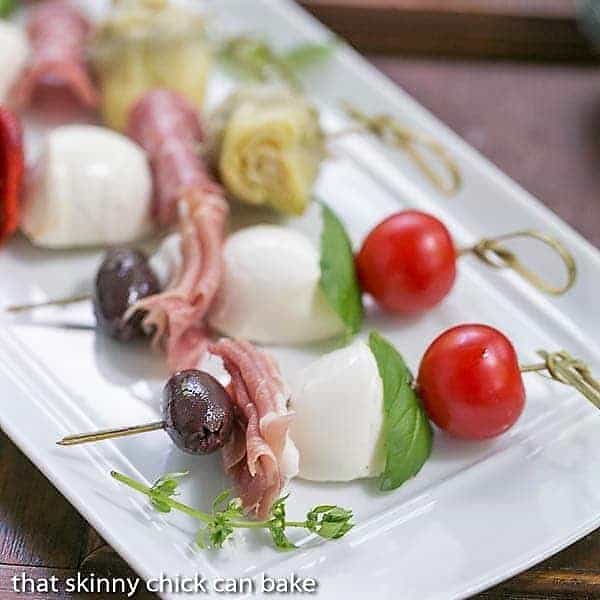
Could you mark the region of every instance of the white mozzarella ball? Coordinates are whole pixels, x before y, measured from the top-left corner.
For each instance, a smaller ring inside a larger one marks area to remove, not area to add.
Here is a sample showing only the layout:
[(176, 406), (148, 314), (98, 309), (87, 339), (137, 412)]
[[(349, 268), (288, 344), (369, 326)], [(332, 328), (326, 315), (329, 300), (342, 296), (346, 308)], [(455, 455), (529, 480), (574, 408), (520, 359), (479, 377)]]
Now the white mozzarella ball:
[(27, 60), (29, 52), (29, 47), (27, 37), (22, 28), (14, 24), (4, 21), (0, 19), (0, 102), (4, 101), (24, 66)]
[(35, 245), (51, 248), (64, 248), (120, 244), (134, 242), (152, 231), (152, 176), (145, 153), (138, 145), (124, 136), (105, 128), (84, 125), (58, 127), (47, 136), (42, 154), (35, 167), (28, 188), (22, 223), (22, 229)]
[(290, 409), (296, 413), (291, 430), (291, 435), (300, 453), (299, 477), (315, 481), (348, 481), (359, 478), (376, 477), (383, 472), (385, 461), (383, 426), (384, 418), (383, 385), (374, 356), (366, 343), (362, 341), (356, 341), (352, 345), (324, 356), (300, 372), (292, 385), (292, 399)]
[(344, 330), (343, 324), (337, 314), (332, 310), (319, 286), (320, 276), (320, 258), (318, 250), (306, 236), (289, 228), (273, 225), (259, 225), (241, 230), (229, 237), (224, 247), (224, 270), (220, 290), (209, 316), (209, 323), (214, 329), (228, 336), (244, 338), (258, 343), (275, 344), (292, 344), (327, 339), (339, 334)]

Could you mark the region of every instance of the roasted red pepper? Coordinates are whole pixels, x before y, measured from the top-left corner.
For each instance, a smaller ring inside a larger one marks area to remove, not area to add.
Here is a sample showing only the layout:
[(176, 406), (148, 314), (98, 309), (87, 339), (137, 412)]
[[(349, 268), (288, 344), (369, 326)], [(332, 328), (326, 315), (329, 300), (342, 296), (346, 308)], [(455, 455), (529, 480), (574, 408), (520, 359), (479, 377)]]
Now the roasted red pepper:
[(0, 105), (0, 244), (5, 242), (16, 230), (19, 224), (20, 200), (23, 185), (24, 159), (22, 132), (21, 124), (18, 115)]

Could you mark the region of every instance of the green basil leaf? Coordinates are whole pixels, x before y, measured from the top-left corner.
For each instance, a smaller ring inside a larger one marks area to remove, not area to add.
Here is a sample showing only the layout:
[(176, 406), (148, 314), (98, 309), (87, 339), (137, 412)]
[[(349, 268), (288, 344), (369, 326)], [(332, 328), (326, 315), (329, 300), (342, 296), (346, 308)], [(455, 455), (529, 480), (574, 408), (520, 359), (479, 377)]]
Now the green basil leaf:
[(331, 209), (326, 205), (322, 203), (322, 211), (323, 227), (321, 235), (321, 254), (320, 263), (321, 273), (320, 286), (329, 304), (340, 317), (346, 328), (346, 334), (350, 336), (356, 334), (362, 327), (364, 312), (362, 301), (362, 296), (357, 277), (353, 253), (350, 239), (342, 223)]
[(0, 0), (0, 18), (6, 18), (12, 14), (16, 9), (18, 5), (17, 0)]
[(413, 379), (410, 371), (399, 353), (383, 336), (376, 332), (371, 332), (369, 339), (369, 345), (377, 363), (384, 389), (384, 435), (386, 455), (385, 468), (380, 480), (380, 490), (385, 491), (394, 490), (418, 473), (431, 454), (433, 439), (433, 433), (430, 423), (419, 399), (412, 385)]

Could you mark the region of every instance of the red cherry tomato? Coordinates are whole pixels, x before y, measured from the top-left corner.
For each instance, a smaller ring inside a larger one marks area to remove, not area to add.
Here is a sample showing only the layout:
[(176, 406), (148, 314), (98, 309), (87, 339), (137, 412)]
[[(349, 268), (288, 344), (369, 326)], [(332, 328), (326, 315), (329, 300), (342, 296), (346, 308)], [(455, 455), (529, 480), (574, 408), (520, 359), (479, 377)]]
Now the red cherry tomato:
[(22, 131), (20, 121), (16, 114), (0, 105), (0, 244), (7, 240), (15, 231), (19, 225), (20, 199), (23, 182), (24, 160), (22, 137)]
[(441, 335), (430, 345), (421, 362), (418, 377), (419, 392), (430, 419), (442, 429), (459, 438), (478, 440), (496, 436), (506, 431), (517, 421), (523, 410), (525, 399), (525, 391), (516, 353), (510, 341), (499, 331), (484, 325), (463, 325), (450, 329)]
[(389, 311), (406, 314), (421, 312), (439, 304), (452, 288), (456, 275), (456, 252), (450, 235), (446, 227), (433, 216), (417, 211), (410, 210), (397, 213), (386, 219), (371, 231), (358, 254), (356, 262), (358, 275), (363, 290), (372, 295), (379, 304)]

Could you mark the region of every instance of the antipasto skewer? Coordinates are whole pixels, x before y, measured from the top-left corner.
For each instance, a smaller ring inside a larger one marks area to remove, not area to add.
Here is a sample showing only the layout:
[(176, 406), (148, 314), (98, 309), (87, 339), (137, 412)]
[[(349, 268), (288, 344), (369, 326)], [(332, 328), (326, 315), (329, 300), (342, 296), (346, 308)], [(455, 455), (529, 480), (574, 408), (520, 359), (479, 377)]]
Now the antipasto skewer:
[[(600, 408), (600, 385), (586, 365), (564, 352), (540, 352), (543, 362), (520, 366), (512, 343), (499, 331), (486, 325), (466, 324), (449, 329), (434, 340), (424, 354), (415, 379), (394, 346), (374, 331), (367, 341), (357, 340), (351, 345), (323, 356), (300, 372), (292, 383), (290, 393), (284, 393), (279, 372), (269, 357), (246, 342), (223, 340), (210, 349), (222, 359), (231, 379), (227, 389), (236, 407), (237, 421), (231, 441), (224, 449), (225, 466), (247, 495), (245, 504), (256, 506), (250, 489), (258, 483), (254, 462), (238, 462), (242, 452), (238, 440), (245, 440), (248, 456), (264, 442), (255, 437), (257, 416), (263, 441), (268, 440), (271, 449), (258, 464), (272, 474), (272, 451), (279, 459), (280, 468), (307, 480), (336, 482), (377, 477), (382, 491), (395, 489), (417, 474), (430, 456), (433, 442), (433, 430), (428, 419), (451, 435), (468, 440), (480, 440), (498, 436), (510, 429), (522, 414), (526, 399), (522, 373), (543, 372), (558, 382), (571, 386)], [(70, 437), (73, 443), (92, 441), (122, 434), (121, 430)], [(277, 443), (269, 430), (280, 432), (282, 427), (290, 433), (291, 438), (280, 438)], [(281, 401), (268, 404), (278, 397), (289, 400), (289, 408)]]
[[(386, 219), (367, 236), (356, 259), (358, 277), (362, 291), (371, 294), (384, 309), (400, 314), (425, 312), (439, 304), (451, 290), (457, 277), (457, 258), (471, 254), (493, 268), (510, 268), (541, 292), (552, 295), (564, 294), (575, 284), (577, 272), (575, 260), (567, 248), (552, 236), (532, 230), (483, 239), (471, 247), (457, 250), (446, 227), (432, 215), (413, 210), (400, 212)], [(264, 344), (297, 344), (336, 337), (344, 333), (346, 325), (329, 302), (323, 286), (321, 265), (329, 261), (322, 248), (333, 244), (331, 236), (321, 239), (321, 252), (307, 236), (289, 227), (265, 224), (246, 228), (228, 237), (223, 247), (223, 270), (219, 290), (206, 315), (206, 321), (212, 330), (231, 337), (240, 337)], [(548, 245), (564, 263), (567, 276), (565, 284), (559, 286), (544, 280), (504, 244), (514, 238), (528, 238)], [(166, 238), (151, 260), (164, 280), (168, 280), (182, 268), (181, 237), (175, 234)], [(336, 268), (341, 270), (342, 238), (336, 239), (334, 245), (337, 259)], [(323, 208), (322, 218), (335, 219), (330, 210)], [(351, 250), (348, 246), (348, 266), (353, 269)], [(14, 310), (30, 309), (36, 305), (10, 307)], [(360, 289), (356, 283), (356, 293), (360, 304)], [(68, 303), (70, 299), (61, 299), (56, 304)], [(270, 288), (265, 290), (264, 281), (270, 281)], [(356, 333), (360, 327), (359, 323), (350, 333)], [(289, 264), (296, 266), (290, 274)], [(340, 236), (344, 230), (340, 223)]]
[[(533, 230), (525, 230), (490, 238), (485, 238), (471, 247), (461, 250), (456, 249), (448, 230), (442, 222), (432, 215), (414, 210), (405, 210), (388, 217), (375, 227), (366, 237), (357, 256), (357, 270), (362, 289), (373, 297), (382, 307), (391, 312), (401, 314), (411, 314), (423, 312), (436, 306), (448, 295), (455, 283), (457, 272), (457, 258), (471, 253), (493, 268), (510, 268), (538, 290), (551, 295), (561, 295), (570, 290), (576, 281), (577, 269), (574, 257), (564, 245), (552, 236)], [(517, 238), (530, 238), (546, 244), (556, 253), (566, 268), (567, 279), (563, 286), (559, 286), (549, 283), (523, 264), (516, 254), (505, 246), (504, 242)]]
[(260, 517), (266, 516), (286, 485), (298, 472), (298, 452), (289, 434), (289, 430), (293, 416), (288, 407), (289, 393), (275, 362), (269, 355), (246, 342), (223, 339), (209, 347), (212, 354), (221, 357), (230, 379), (226, 392), (212, 376), (197, 370), (186, 370), (171, 376), (164, 389), (162, 407), (163, 419), (154, 423), (87, 434), (70, 436), (60, 441), (59, 445), (68, 446), (165, 429), (178, 448), (188, 453), (205, 454), (222, 448), (224, 468), (232, 478), (245, 508)]

